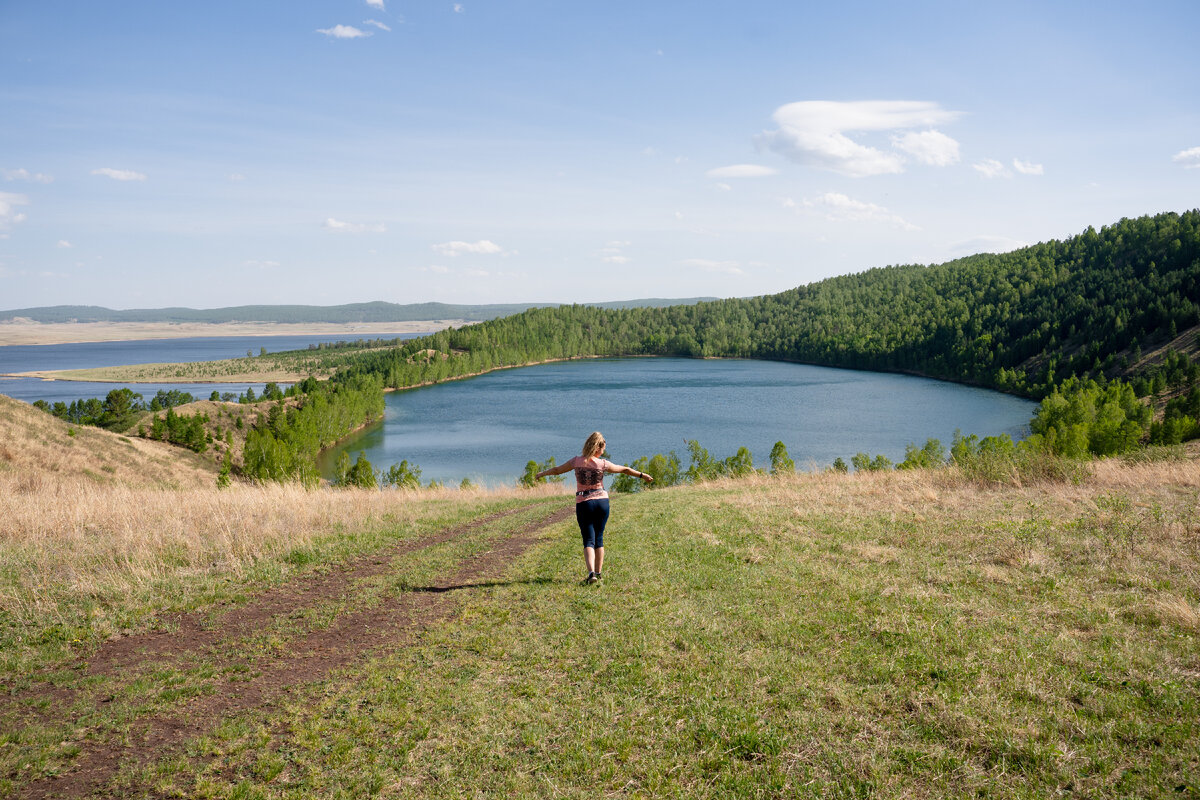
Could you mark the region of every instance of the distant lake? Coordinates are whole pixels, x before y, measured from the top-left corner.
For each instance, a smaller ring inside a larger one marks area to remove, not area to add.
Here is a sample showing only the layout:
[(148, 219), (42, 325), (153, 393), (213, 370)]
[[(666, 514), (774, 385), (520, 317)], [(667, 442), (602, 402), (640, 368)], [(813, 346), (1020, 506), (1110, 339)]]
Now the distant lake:
[(423, 480), (436, 479), (455, 486), (466, 476), (479, 485), (513, 484), (529, 460), (543, 461), (553, 455), (560, 463), (578, 453), (585, 437), (595, 429), (606, 434), (611, 459), (626, 464), (640, 456), (675, 450), (686, 469), (689, 460), (684, 440), (696, 439), (716, 457), (725, 458), (744, 445), (752, 451), (756, 466), (768, 465), (772, 444), (783, 440), (798, 468), (829, 465), (838, 456), (848, 461), (858, 451), (902, 461), (906, 445), (937, 437), (948, 447), (954, 433), (1024, 437), (1036, 403), (988, 390), (917, 377), (764, 361), (646, 358), (574, 361), (499, 371), (474, 378), (388, 394), (384, 420), (323, 455), (322, 468), (327, 477), (342, 450), (355, 458), (360, 450), (380, 470), (404, 459), (421, 467)]
[[(17, 345), (0, 347), (0, 373), (75, 369), (150, 363), (170, 363), (204, 361), (244, 357), (248, 350), (257, 355), (263, 347), (269, 352), (307, 349), (309, 345), (342, 340), (353, 341), (360, 337), (346, 335), (315, 334), (309, 335), (207, 337), (178, 338), (43, 345)], [(160, 389), (175, 389), (188, 392), (200, 399), (206, 399), (214, 389), (242, 393), (251, 385), (259, 392), (264, 384), (142, 384), (47, 381), (35, 378), (0, 378), (0, 393), (28, 402), (40, 399), (69, 402), (78, 398), (105, 397), (111, 389), (128, 385), (148, 399)], [(424, 333), (374, 334), (362, 338), (414, 338)]]

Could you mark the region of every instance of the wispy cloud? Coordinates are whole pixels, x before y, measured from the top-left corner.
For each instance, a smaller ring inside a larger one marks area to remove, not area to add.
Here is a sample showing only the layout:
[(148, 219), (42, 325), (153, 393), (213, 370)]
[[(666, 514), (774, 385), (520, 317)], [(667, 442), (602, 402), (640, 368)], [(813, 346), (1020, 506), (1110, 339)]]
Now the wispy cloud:
[(915, 158), (920, 163), (933, 166), (947, 166), (960, 162), (959, 142), (935, 130), (920, 132), (909, 132), (892, 138), (893, 146)]
[(323, 224), (324, 228), (333, 232), (358, 234), (363, 233), (383, 233), (387, 230), (385, 225), (381, 223), (369, 224), (340, 221), (333, 218), (327, 218)]
[(776, 169), (766, 166), (751, 164), (737, 164), (711, 169), (706, 173), (706, 177), (717, 178), (734, 178), (763, 177), (778, 174)]
[(1182, 165), (1186, 169), (1200, 168), (1200, 147), (1193, 147), (1181, 151), (1174, 156), (1172, 160)]
[(385, 11), (385, 4), (384, 0), (366, 0), (366, 3), (369, 7), (377, 9), (381, 11)]
[(120, 181), (146, 181), (147, 175), (143, 173), (131, 170), (126, 170), (106, 167), (92, 170), (91, 175), (103, 176)]
[(28, 198), (23, 194), (0, 192), (0, 231), (8, 229), (13, 225), (25, 221), (27, 215), (17, 211), (17, 207), (28, 205)]
[(40, 173), (32, 173), (22, 167), (14, 170), (4, 170), (3, 173), (5, 179), (9, 181), (26, 181), (47, 184), (53, 182), (54, 178), (48, 175)]
[(323, 29), (317, 29), (316, 32), (331, 38), (340, 39), (353, 39), (371, 36), (372, 34), (352, 26), (338, 24), (331, 28)]
[(1043, 175), (1044, 171), (1043, 165), (1028, 162), (1024, 162), (1014, 157), (1012, 162), (1014, 169), (1018, 172), (1025, 175)]
[(487, 255), (500, 254), (504, 252), (500, 246), (489, 240), (482, 240), (475, 242), (453, 241), (431, 245), (433, 250), (441, 255), (449, 257), (455, 257), (468, 254), (473, 255)]
[(872, 203), (856, 200), (844, 194), (830, 192), (813, 199), (805, 199), (803, 203), (804, 207), (822, 212), (830, 221), (871, 222), (886, 223), (905, 230), (919, 230), (919, 228), (886, 208)]
[(624, 254), (623, 249), (631, 243), (627, 241), (610, 241), (604, 247), (597, 251), (597, 254), (603, 263), (617, 264), (619, 265), (629, 263), (630, 259)]
[(384, 23), (373, 19), (369, 19), (365, 20), (363, 24), (373, 26), (381, 30), (390, 32), (392, 30), (391, 27)]
[(56, 245), (57, 248), (66, 249), (72, 248), (73, 246), (69, 241), (65, 240), (59, 240)]
[(453, 3), (453, 11), (456, 13), (464, 13), (465, 10), (463, 5), (459, 3)]
[[(943, 109), (933, 101), (840, 101), (802, 101), (781, 106), (772, 115), (779, 129), (765, 132), (758, 137), (758, 142), (770, 150), (798, 163), (857, 177), (904, 172), (907, 154), (922, 163), (945, 165), (957, 158), (957, 142), (931, 127), (952, 122), (961, 116), (960, 112)], [(848, 134), (911, 130), (915, 128), (926, 128), (916, 137), (897, 136), (893, 140), (893, 149), (887, 151), (854, 141)]]
[(241, 182), (246, 180), (246, 176), (240, 173), (232, 173), (227, 176), (228, 180), (232, 182)]
[(281, 265), (279, 261), (271, 260), (245, 260), (242, 265), (249, 267), (260, 269), (273, 269), (278, 267)]
[(712, 273), (722, 273), (734, 275), (739, 275), (744, 274), (738, 261), (723, 261), (707, 259), (693, 258), (695, 259), (684, 259), (676, 262), (682, 266)]
[(972, 164), (973, 169), (979, 172), (983, 177), (989, 179), (998, 178), (1012, 178), (1012, 172), (1002, 163), (994, 159), (986, 159)]

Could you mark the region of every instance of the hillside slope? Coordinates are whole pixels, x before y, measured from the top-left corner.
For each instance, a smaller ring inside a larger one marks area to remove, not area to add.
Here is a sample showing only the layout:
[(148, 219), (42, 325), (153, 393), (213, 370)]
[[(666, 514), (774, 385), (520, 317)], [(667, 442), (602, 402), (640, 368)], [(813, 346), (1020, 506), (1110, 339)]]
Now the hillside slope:
[(124, 436), (94, 427), (70, 425), (27, 404), (0, 394), (0, 484), (13, 491), (27, 491), (40, 485), (45, 479), (77, 479), (104, 484), (190, 488), (213, 486), (217, 469), (201, 457), (171, 445)]
[[(1067, 377), (1130, 376), (1146, 351), (1160, 348), (1200, 325), (1200, 210), (1126, 220), (1061, 241), (1048, 242), (1001, 255), (978, 255), (939, 265), (894, 266), (833, 278), (773, 295), (662, 308), (606, 309), (587, 306), (544, 308), (411, 340), (392, 350), (346, 354), (345, 361), (384, 378), (386, 385), (400, 387), (550, 358), (653, 355), (754, 358), (798, 361), (837, 367), (909, 372), (1041, 398)], [(448, 355), (445, 360), (414, 361), (413, 355), (429, 348)]]

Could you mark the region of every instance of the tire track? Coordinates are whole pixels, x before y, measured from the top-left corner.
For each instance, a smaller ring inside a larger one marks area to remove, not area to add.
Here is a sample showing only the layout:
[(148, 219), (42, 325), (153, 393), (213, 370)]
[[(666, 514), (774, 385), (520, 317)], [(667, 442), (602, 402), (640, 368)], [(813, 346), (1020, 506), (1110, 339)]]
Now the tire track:
[[(468, 588), (501, 578), (508, 564), (535, 544), (542, 530), (572, 517), (574, 509), (568, 506), (531, 521), (494, 544), (491, 550), (465, 559), (458, 570), (434, 586), (384, 597), (376, 607), (339, 616), (329, 627), (297, 636), (288, 651), (264, 665), (256, 676), (249, 681), (218, 680), (213, 693), (186, 701), (179, 707), (138, 720), (125, 743), (109, 740), (84, 749), (69, 770), (59, 776), (39, 779), (24, 786), (15, 796), (25, 798), (84, 797), (108, 786), (125, 765), (145, 765), (180, 750), (186, 742), (215, 728), (223, 719), (265, 705), (287, 689), (316, 681), (373, 653), (395, 647), (416, 632), (450, 615), (455, 607), (452, 589)], [(410, 544), (406, 552), (453, 539), (496, 519), (530, 509), (537, 505), (500, 513)], [(370, 562), (346, 573), (358, 576), (383, 572), (389, 565)], [(265, 599), (258, 608), (297, 609), (299, 604)], [(255, 611), (244, 614), (247, 620), (268, 618)], [(329, 597), (301, 590), (297, 597)], [(118, 662), (106, 661), (105, 669)], [(349, 580), (336, 584), (344, 587)]]

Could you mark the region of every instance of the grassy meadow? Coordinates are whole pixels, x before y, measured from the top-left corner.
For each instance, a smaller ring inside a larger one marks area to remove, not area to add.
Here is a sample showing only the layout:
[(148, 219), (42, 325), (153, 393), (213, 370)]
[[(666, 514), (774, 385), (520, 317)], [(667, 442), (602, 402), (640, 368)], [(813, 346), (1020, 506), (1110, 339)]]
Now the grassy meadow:
[[(1137, 460), (1092, 462), (1070, 479), (984, 484), (957, 470), (757, 477), (615, 497), (602, 584), (585, 586), (575, 526), (561, 489), (483, 493), (314, 491), (285, 487), (142, 489), (64, 478), (19, 491), (10, 472), (0, 472), (0, 633), (5, 693), (0, 696), (0, 795), (35, 796), (98, 749), (122, 746), (125, 756), (94, 792), (121, 796), (265, 798), (352, 797), (1200, 797), (1200, 460), (1175, 449)], [(348, 619), (374, 619), (369, 646), (257, 703), (221, 706), (222, 698), (267, 676)], [(180, 613), (198, 615), (206, 646), (107, 670), (81, 666), (114, 643), (158, 629), (169, 643)], [(221, 615), (252, 607), (262, 595), (338, 575), (366, 558), (380, 565), (332, 593), (301, 598), (253, 627), (221, 627)], [(156, 749), (137, 733), (143, 723), (222, 709), (178, 747)], [(464, 524), (470, 533), (410, 549), (397, 547)], [(508, 553), (503, 544), (532, 530), (532, 546)], [(454, 570), (466, 562), (491, 571), (466, 578)]]

